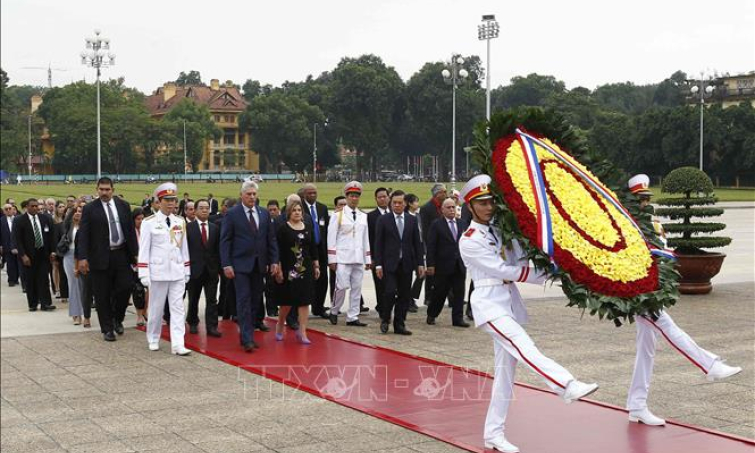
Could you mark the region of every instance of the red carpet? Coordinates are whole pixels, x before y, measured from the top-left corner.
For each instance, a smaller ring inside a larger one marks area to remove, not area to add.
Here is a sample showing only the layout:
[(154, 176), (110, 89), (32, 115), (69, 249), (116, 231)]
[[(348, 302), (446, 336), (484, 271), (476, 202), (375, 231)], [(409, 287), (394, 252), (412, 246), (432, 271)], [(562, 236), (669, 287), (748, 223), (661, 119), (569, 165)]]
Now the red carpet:
[[(225, 320), (219, 324), (224, 337), (207, 339), (204, 334), (185, 336), (186, 346), (198, 352), (298, 389), (471, 451), (483, 452), (482, 427), (487, 408), (492, 380), (488, 375), (395, 351), (363, 344), (315, 331), (309, 331), (313, 345), (305, 346), (297, 342), (293, 331), (286, 329), (285, 341), (275, 342), (274, 332), (265, 333), (255, 332), (255, 339), (262, 347), (249, 355), (240, 348), (236, 324)], [(595, 453), (708, 453), (752, 453), (755, 441), (673, 422), (662, 428), (628, 423), (626, 412), (619, 408), (596, 402), (578, 402), (568, 405), (547, 391), (517, 384), (506, 430), (509, 437), (524, 452)], [(167, 327), (163, 331), (163, 339), (170, 339)]]

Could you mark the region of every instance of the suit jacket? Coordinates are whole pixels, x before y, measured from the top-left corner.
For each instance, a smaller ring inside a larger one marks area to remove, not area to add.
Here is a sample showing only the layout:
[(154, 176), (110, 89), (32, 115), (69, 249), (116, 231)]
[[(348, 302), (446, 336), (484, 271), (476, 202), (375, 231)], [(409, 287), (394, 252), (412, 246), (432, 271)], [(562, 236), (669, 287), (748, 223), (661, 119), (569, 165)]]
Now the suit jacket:
[(443, 217), (435, 220), (431, 225), (426, 245), (427, 251), (427, 263), (428, 267), (435, 267), (435, 271), (436, 275), (447, 275), (455, 273), (459, 269), (465, 272), (464, 264), (459, 251), (458, 242), (467, 225), (456, 219), (456, 225), (457, 233), (455, 238), (450, 230), (447, 219)]
[[(321, 258), (321, 259), (327, 257), (327, 241), (329, 218), (329, 214), (327, 206), (319, 202), (315, 202), (315, 208), (318, 220), (319, 235), (320, 241), (318, 248), (318, 252)], [(304, 212), (304, 219), (307, 220), (314, 225), (308, 204), (304, 200), (303, 204)]]
[(214, 215), (218, 213), (219, 209), (219, 205), (217, 199), (212, 199), (208, 200), (210, 207), (210, 215)]
[(402, 238), (399, 234), (394, 213), (389, 213), (378, 218), (376, 226), (375, 243), (375, 248), (373, 252), (373, 258), (375, 266), (381, 266), (385, 272), (394, 272), (398, 270), (399, 261), (401, 260), (404, 273), (414, 271), (417, 267), (424, 264), (423, 250), (420, 238), (417, 220), (414, 216), (404, 213), (404, 229)]
[(276, 235), (267, 210), (258, 206), (254, 207), (258, 214), (259, 220), (256, 234), (252, 234), (251, 227), (243, 203), (239, 203), (227, 212), (222, 222), (220, 241), (221, 264), (223, 268), (232, 266), (235, 272), (250, 273), (254, 271), (264, 273), (267, 265), (279, 263), (279, 255)]
[[(26, 254), (33, 262), (35, 254), (35, 243), (34, 230), (28, 214), (15, 217), (13, 227), (13, 233), (19, 258)], [(54, 237), (54, 227), (52, 218), (46, 214), (38, 213), (38, 218), (41, 230), (41, 234), (43, 239), (43, 248), (45, 255), (49, 255), (55, 250)]]
[[(2, 215), (4, 216), (0, 216), (0, 244), (2, 247), (4, 252), (9, 252), (15, 248), (11, 229), (8, 224), (8, 216)], [(10, 220), (15, 221), (15, 216)]]
[[(375, 251), (375, 240), (377, 220), (384, 214), (381, 214), (379, 208), (375, 208), (374, 210), (370, 211), (367, 215), (368, 229), (368, 233), (370, 245), (371, 250)], [(386, 214), (391, 212), (389, 208), (386, 208)]]
[(202, 242), (200, 222), (198, 220), (187, 224), (187, 236), (191, 266), (191, 279), (200, 277), (204, 270), (207, 270), (209, 275), (217, 278), (220, 271), (220, 228), (215, 224), (211, 222), (207, 221), (207, 244), (203, 246)]
[[(104, 207), (99, 199), (95, 199), (83, 208), (78, 234), (79, 242), (75, 250), (75, 259), (88, 260), (91, 269), (98, 270), (106, 270), (109, 265), (110, 248), (109, 227), (109, 221)], [(124, 244), (131, 260), (135, 264), (139, 249), (137, 242), (135, 229), (129, 205), (119, 198), (114, 196), (113, 200), (125, 240)]]
[(430, 226), (435, 219), (442, 217), (442, 216), (438, 208), (433, 201), (433, 199), (431, 199), (421, 207), (419, 211), (420, 215), (420, 219), (422, 223), (421, 227), (422, 231), (422, 238), (424, 242), (426, 242), (429, 234)]

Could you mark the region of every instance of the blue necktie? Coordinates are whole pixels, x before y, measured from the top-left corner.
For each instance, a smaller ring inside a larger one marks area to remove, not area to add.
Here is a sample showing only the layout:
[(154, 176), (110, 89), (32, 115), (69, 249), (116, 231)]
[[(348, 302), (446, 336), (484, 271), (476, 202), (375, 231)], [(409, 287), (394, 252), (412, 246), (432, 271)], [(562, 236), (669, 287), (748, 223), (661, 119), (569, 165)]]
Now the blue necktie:
[(313, 223), (313, 227), (315, 244), (319, 246), (320, 240), (320, 236), (319, 225), (315, 208), (314, 204), (310, 206), (310, 211)]

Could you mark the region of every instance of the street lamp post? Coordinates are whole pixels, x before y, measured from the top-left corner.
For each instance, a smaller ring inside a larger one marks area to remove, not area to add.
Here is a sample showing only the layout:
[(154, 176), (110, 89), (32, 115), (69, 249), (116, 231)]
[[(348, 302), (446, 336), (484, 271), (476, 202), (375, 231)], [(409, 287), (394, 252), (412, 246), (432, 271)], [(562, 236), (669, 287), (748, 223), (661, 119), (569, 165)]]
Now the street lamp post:
[(184, 161), (184, 183), (186, 183), (187, 179), (187, 149), (186, 128), (186, 121), (184, 118), (183, 123), (183, 139)]
[(710, 96), (716, 88), (709, 82), (706, 84), (703, 73), (701, 73), (699, 84), (691, 87), (690, 92), (694, 95), (699, 95), (700, 114), (699, 123), (699, 167), (700, 171), (703, 171), (703, 149), (704, 127), (704, 109), (705, 97), (706, 95)]
[[(313, 183), (316, 183), (316, 179), (317, 175), (316, 176), (317, 166), (317, 128), (319, 123), (315, 122), (317, 123), (313, 123)], [(323, 123), (323, 127), (328, 127), (329, 123), (327, 117)]]
[(96, 124), (97, 132), (97, 178), (101, 178), (101, 126), (100, 103), (100, 81), (101, 69), (111, 66), (115, 64), (115, 55), (111, 53), (106, 54), (105, 51), (110, 49), (110, 40), (100, 36), (100, 30), (95, 30), (95, 36), (90, 38), (86, 38), (86, 50), (80, 54), (82, 64), (92, 67), (96, 69), (97, 111), (97, 120)]
[(499, 24), (495, 19), (495, 15), (482, 15), (482, 24), (478, 25), (478, 39), (487, 41), (487, 58), (486, 63), (487, 67), (485, 76), (486, 80), (486, 118), (489, 122), (491, 114), (491, 77), (490, 68), (491, 40), (499, 36)]
[(456, 162), (455, 158), (456, 140), (456, 91), (460, 82), (468, 77), (468, 71), (463, 68), (464, 59), (459, 56), (453, 56), (449, 64), (449, 68), (445, 69), (441, 72), (445, 82), (452, 85), (452, 165), (451, 182), (452, 188), (455, 188), (456, 176)]
[(29, 179), (31, 182), (32, 172), (33, 174), (32, 153), (32, 116), (31, 113), (28, 117), (28, 169)]

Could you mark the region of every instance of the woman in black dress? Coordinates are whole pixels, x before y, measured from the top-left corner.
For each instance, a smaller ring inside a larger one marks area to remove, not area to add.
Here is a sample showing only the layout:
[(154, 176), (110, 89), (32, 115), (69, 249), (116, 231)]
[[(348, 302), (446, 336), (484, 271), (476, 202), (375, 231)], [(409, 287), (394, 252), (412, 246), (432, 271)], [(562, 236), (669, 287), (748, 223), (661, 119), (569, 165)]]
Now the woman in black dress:
[(319, 278), (320, 272), (317, 247), (313, 239), (312, 226), (304, 223), (302, 203), (298, 200), (292, 200), (286, 206), (287, 222), (277, 229), (277, 234), (282, 272), (277, 275), (275, 288), (277, 305), (279, 305), (278, 322), (276, 326), (276, 340), (283, 341), (285, 319), (291, 309), (297, 309), (300, 327), (296, 332), (297, 337), (302, 344), (311, 344), (307, 336), (307, 322), (309, 314), (309, 307), (315, 295), (314, 281)]

